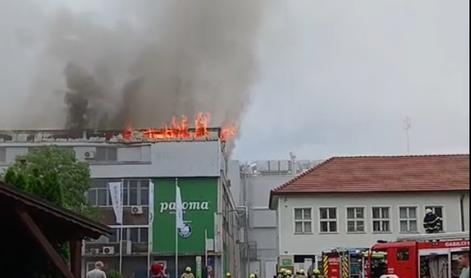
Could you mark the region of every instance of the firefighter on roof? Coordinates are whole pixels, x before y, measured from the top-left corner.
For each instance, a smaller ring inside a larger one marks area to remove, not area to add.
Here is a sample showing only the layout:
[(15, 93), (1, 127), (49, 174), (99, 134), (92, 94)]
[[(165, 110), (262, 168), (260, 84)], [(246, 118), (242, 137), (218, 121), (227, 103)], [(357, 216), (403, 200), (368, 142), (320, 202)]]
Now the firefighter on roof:
[(441, 231), (441, 218), (434, 213), (430, 208), (427, 208), (425, 212), (426, 212), (426, 214), (423, 221), (424, 223), (423, 225), (426, 232), (427, 233), (437, 233)]

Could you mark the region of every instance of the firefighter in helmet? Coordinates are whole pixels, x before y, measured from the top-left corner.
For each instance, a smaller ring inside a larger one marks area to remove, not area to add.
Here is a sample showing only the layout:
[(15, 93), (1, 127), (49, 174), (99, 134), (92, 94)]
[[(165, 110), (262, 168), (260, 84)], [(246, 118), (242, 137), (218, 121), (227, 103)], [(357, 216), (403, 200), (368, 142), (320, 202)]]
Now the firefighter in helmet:
[(277, 273), (276, 278), (283, 278), (284, 276), (285, 269), (283, 268), (279, 268)]
[(286, 269), (285, 273), (284, 278), (291, 278), (292, 276), (292, 271), (290, 269)]
[(192, 271), (191, 267), (187, 266), (189, 267), (186, 267), (184, 272), (181, 276), (181, 278), (195, 278), (192, 272)]
[(440, 232), (442, 227), (441, 228), (442, 221), (441, 223), (441, 218), (434, 213), (431, 208), (427, 208), (425, 211), (426, 213), (423, 222), (424, 230), (425, 228), (426, 233), (436, 233)]
[(225, 276), (227, 278), (232, 278), (232, 274), (229, 272), (227, 272)]
[(320, 270), (317, 268), (316, 267), (313, 271), (313, 273), (312, 277), (315, 278), (322, 278), (323, 276), (321, 274)]
[(306, 274), (305, 273), (304, 269), (298, 269), (300, 270), (296, 271), (296, 278), (307, 278)]
[(256, 274), (254, 273), (250, 273), (249, 276), (249, 278), (258, 278)]

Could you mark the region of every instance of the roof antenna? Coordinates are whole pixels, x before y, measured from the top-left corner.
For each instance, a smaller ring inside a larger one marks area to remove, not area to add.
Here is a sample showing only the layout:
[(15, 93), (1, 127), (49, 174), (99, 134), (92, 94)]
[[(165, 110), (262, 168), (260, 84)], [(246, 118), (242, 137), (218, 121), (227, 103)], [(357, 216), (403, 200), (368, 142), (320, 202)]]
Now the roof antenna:
[(411, 120), (409, 116), (406, 116), (405, 120), (404, 118), (404, 128), (406, 132), (406, 142), (407, 154), (410, 154), (410, 135), (409, 131), (411, 128)]

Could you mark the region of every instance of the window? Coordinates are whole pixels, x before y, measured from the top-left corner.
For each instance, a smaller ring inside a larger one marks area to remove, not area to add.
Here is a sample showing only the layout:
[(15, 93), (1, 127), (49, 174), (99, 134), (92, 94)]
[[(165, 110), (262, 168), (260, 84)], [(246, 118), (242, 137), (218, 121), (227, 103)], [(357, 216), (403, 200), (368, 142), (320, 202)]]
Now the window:
[(99, 161), (116, 161), (117, 159), (117, 148), (113, 147), (97, 147), (96, 150), (96, 160)]
[(333, 232), (337, 232), (337, 223), (336, 208), (320, 208), (320, 232), (325, 233)]
[(365, 232), (364, 217), (364, 208), (358, 207), (350, 207), (352, 208), (347, 208), (347, 231), (350, 232)]
[[(148, 205), (149, 195), (149, 179), (143, 179), (141, 180), (123, 180), (123, 190), (122, 194), (123, 202), (123, 206), (144, 205)], [(111, 179), (95, 179), (91, 188), (89, 189), (87, 198), (90, 205), (95, 206), (111, 206), (112, 204), (110, 193), (108, 187), (108, 182), (115, 182), (121, 180)]]
[(443, 206), (426, 206), (425, 209), (431, 209), (434, 213), (435, 214), (439, 217), (440, 217), (439, 223), (440, 225), (440, 231), (444, 231), (443, 228)]
[(312, 233), (312, 217), (311, 208), (296, 208), (294, 209), (295, 217), (295, 233)]
[(415, 207), (401, 207), (399, 208), (400, 232), (406, 233), (413, 232), (411, 233), (416, 232), (418, 231), (417, 218), (417, 208)]
[(138, 227), (134, 228), (126, 228), (125, 235), (127, 235), (125, 239), (124, 237), (123, 240), (128, 240), (133, 242), (134, 243), (147, 243), (148, 235), (148, 228), (141, 227), (137, 228)]
[(396, 259), (399, 261), (408, 261), (409, 259), (409, 249), (405, 248), (403, 249), (398, 249), (396, 255)]
[(372, 214), (373, 232), (380, 232), (378, 233), (385, 232), (391, 232), (390, 227), (390, 218), (389, 207), (373, 207), (372, 210)]
[(5, 162), (6, 160), (6, 148), (0, 147), (0, 162)]

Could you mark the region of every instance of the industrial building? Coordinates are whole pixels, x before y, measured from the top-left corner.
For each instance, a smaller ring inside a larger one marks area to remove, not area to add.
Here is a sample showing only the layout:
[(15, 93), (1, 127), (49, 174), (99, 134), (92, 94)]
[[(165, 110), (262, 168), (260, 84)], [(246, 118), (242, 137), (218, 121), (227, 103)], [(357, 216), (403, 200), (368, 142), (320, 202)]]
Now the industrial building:
[[(276, 212), (269, 209), (269, 201), (270, 191), (286, 182), (322, 161), (308, 160), (297, 160), (292, 153), (290, 159), (280, 160), (261, 160), (252, 162), (244, 163), (240, 166), (240, 190), (235, 190), (234, 185), (232, 186), (235, 199), (243, 206), (247, 207), (248, 215), (247, 222), (242, 230), (246, 236), (245, 242), (247, 242), (246, 268), (246, 272), (254, 273), (263, 278), (273, 278), (276, 274), (276, 268), (278, 253), (276, 248), (277, 244), (277, 229)], [(231, 178), (234, 182), (237, 179)]]
[(456, 232), (469, 231), (469, 154), (460, 155), (377, 156), (353, 157), (333, 157), (318, 165), (271, 191), (270, 198), (270, 208), (276, 213), (277, 227), (277, 252), (280, 264), (288, 264), (297, 268), (306, 268), (310, 262), (318, 263), (321, 252), (338, 248), (369, 248), (378, 240), (394, 241), (400, 236), (424, 233), (423, 220), (427, 208), (431, 209), (442, 218), (443, 232)]
[[(178, 272), (181, 273), (186, 266), (192, 267), (198, 275), (206, 265), (217, 278), (228, 270), (238, 277), (241, 266), (240, 250), (239, 245), (243, 245), (240, 236), (238, 225), (239, 219), (246, 212), (238, 209), (230, 191), (230, 181), (228, 177), (228, 164), (225, 144), (220, 129), (204, 129), (202, 134), (195, 130), (182, 137), (159, 133), (151, 134), (148, 130), (127, 132), (115, 131), (82, 131), (78, 133), (65, 130), (32, 130), (0, 131), (0, 171), (6, 168), (17, 156), (26, 154), (33, 149), (51, 145), (74, 149), (77, 159), (90, 163), (92, 186), (87, 194), (90, 205), (98, 208), (102, 216), (101, 222), (112, 228), (112, 236), (84, 242), (82, 251), (83, 255), (82, 273), (91, 268), (96, 259), (104, 261), (106, 269), (122, 270), (124, 277), (147, 277), (149, 264), (153, 262), (161, 262), (165, 264), (169, 273), (173, 276), (175, 272), (176, 257), (175, 250), (178, 245)], [(117, 224), (112, 204), (109, 187), (113, 181), (122, 184), (123, 224)], [(177, 235), (175, 227), (175, 200), (176, 184), (180, 187), (184, 210), (184, 220), (189, 229)]]

